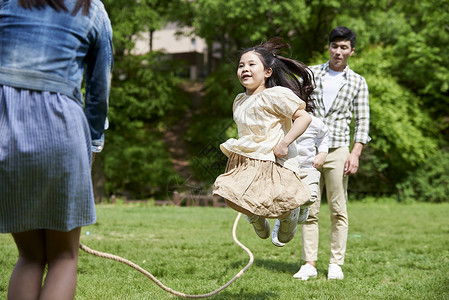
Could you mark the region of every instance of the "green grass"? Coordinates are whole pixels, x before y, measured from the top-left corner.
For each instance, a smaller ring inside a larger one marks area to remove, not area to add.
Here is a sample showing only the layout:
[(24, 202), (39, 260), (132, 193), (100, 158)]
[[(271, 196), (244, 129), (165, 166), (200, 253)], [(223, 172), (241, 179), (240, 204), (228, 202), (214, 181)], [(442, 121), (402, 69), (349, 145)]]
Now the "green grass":
[[(449, 299), (449, 204), (420, 204), (402, 205), (394, 203), (353, 203), (349, 203), (350, 226), (346, 259), (343, 269), (345, 276), (344, 281), (327, 281), (326, 276), (329, 254), (329, 213), (326, 204), (321, 209), (319, 260), (317, 264), (318, 278), (304, 282), (291, 278), (300, 266), (300, 231), (295, 239), (283, 248), (274, 247), (269, 240), (260, 240), (245, 219), (241, 217), (237, 230), (237, 238), (254, 253), (255, 261), (251, 268), (228, 288), (209, 299), (255, 299), (259, 300), (278, 299)], [(101, 205), (97, 207), (98, 222), (94, 225), (83, 228), (81, 242), (90, 248), (119, 255), (134, 262), (150, 272), (166, 285), (178, 291), (188, 294), (205, 294), (222, 286), (248, 263), (248, 255), (232, 241), (232, 227), (237, 213), (228, 208), (196, 207), (155, 207), (139, 205)], [(121, 263), (93, 256), (81, 251), (79, 257), (77, 299), (176, 299), (161, 289), (141, 273)], [(0, 299), (6, 299), (8, 280), (16, 259), (17, 251), (10, 235), (4, 234), (0, 236)]]

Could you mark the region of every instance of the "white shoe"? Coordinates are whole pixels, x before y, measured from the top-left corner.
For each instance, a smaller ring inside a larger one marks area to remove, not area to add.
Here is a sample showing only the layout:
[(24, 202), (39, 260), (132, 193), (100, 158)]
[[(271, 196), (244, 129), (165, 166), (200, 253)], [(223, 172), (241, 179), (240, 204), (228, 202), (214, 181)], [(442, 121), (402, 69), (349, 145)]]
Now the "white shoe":
[(246, 216), (247, 220), (252, 224), (256, 233), (260, 238), (265, 239), (269, 237), (270, 235), (270, 224), (266, 218), (263, 218), (256, 215), (255, 215), (251, 217)]
[(279, 219), (280, 223), (278, 234), (278, 240), (282, 243), (286, 243), (290, 241), (295, 235), (296, 234), (298, 221), (299, 213), (300, 208), (298, 207), (290, 212), (290, 214), (285, 218), (281, 218)]
[(294, 278), (303, 280), (307, 280), (312, 277), (317, 277), (317, 271), (315, 267), (307, 263), (303, 265), (297, 273), (293, 275)]
[(302, 224), (305, 223), (309, 215), (309, 208), (308, 206), (304, 208), (301, 208), (300, 210), (298, 220), (298, 224)]
[(276, 218), (273, 230), (271, 236), (271, 240), (274, 245), (278, 247), (282, 247), (285, 246), (285, 243), (283, 243), (279, 242), (278, 237), (278, 233), (280, 225), (280, 221), (277, 219)]
[(336, 279), (341, 280), (344, 278), (344, 275), (340, 266), (336, 264), (329, 264), (328, 275), (328, 280)]

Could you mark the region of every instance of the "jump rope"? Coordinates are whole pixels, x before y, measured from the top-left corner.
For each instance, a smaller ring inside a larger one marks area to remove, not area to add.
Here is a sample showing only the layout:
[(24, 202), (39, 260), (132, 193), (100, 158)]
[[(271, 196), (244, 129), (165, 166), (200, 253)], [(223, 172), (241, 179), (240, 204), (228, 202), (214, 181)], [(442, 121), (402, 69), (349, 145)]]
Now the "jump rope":
[(248, 270), (253, 263), (254, 259), (252, 252), (237, 239), (236, 234), (236, 229), (242, 213), (238, 213), (233, 226), (232, 235), (235, 243), (248, 253), (249, 257), (249, 261), (247, 265), (242, 269), (230, 280), (226, 284), (219, 288), (211, 292), (206, 294), (196, 295), (191, 295), (176, 291), (166, 286), (162, 283), (153, 275), (149, 272), (132, 262), (119, 256), (94, 250), (80, 243), (80, 249), (88, 253), (96, 256), (113, 260), (120, 262), (129, 266), (135, 269), (143, 274), (149, 278), (157, 285), (165, 291), (176, 296), (191, 299), (204, 298), (212, 296), (219, 293), (226, 288), (242, 275), (247, 270)]

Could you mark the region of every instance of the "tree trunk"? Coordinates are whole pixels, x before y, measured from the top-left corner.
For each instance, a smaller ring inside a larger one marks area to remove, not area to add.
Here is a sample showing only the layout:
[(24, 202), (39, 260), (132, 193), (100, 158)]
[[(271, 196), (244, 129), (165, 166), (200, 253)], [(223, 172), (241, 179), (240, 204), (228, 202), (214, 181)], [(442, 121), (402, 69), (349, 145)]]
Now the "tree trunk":
[(93, 186), (95, 203), (99, 203), (103, 202), (106, 198), (105, 184), (106, 180), (104, 170), (104, 155), (99, 153), (95, 155), (95, 159), (92, 168), (92, 182)]

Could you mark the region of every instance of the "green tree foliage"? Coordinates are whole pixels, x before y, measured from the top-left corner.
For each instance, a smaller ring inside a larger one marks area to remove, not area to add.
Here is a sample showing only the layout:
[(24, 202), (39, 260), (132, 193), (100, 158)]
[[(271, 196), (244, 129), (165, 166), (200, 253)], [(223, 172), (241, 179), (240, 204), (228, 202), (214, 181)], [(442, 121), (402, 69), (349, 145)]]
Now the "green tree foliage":
[[(447, 161), (449, 125), (449, 56), (445, 54), (449, 46), (449, 0), (396, 1), (384, 0), (300, 0), (296, 1), (284, 0), (192, 0), (141, 0), (137, 1), (105, 0), (105, 5), (110, 15), (114, 31), (115, 65), (110, 105), (111, 126), (106, 136), (107, 142), (104, 155), (97, 158), (97, 166), (104, 166), (107, 193), (131, 192), (133, 197), (142, 197), (164, 189), (176, 177), (166, 147), (161, 139), (164, 130), (189, 104), (180, 89), (175, 66), (169, 64), (159, 52), (141, 56), (130, 56), (137, 36), (150, 34), (170, 21), (191, 27), (191, 33), (205, 39), (209, 49), (209, 62), (213, 53), (221, 56), (220, 64), (205, 79), (205, 95), (198, 110), (194, 112), (186, 139), (189, 145), (191, 166), (197, 178), (209, 184), (224, 170), (226, 159), (219, 149), (219, 144), (237, 133), (232, 118), (232, 100), (243, 89), (236, 79), (235, 70), (238, 50), (257, 44), (273, 36), (281, 36), (292, 45), (291, 56), (310, 65), (324, 62), (328, 59), (327, 40), (330, 30), (336, 26), (348, 26), (357, 32), (356, 54), (349, 61), (350, 67), (366, 78), (370, 89), (371, 123), (371, 141), (365, 148), (361, 160), (359, 173), (350, 180), (350, 189), (357, 195), (400, 192), (401, 200), (416, 198), (437, 202), (444, 201), (443, 192), (434, 185), (446, 182), (437, 160)], [(431, 188), (435, 191), (434, 195), (426, 194)]]
[[(292, 46), (292, 56), (309, 64), (322, 63), (328, 59), (326, 48), (328, 35), (334, 26), (348, 26), (357, 32), (356, 54), (349, 62), (352, 68), (367, 78), (370, 91), (371, 109), (371, 141), (365, 149), (359, 174), (350, 181), (352, 190), (362, 195), (366, 193), (395, 193), (402, 184), (412, 177), (416, 170), (428, 165), (427, 157), (434, 156), (440, 146), (447, 144), (447, 132), (449, 116), (448, 95), (449, 57), (445, 53), (449, 46), (448, 23), (449, 18), (448, 1), (378, 1), (370, 0), (322, 1), (317, 0), (305, 1), (246, 1), (244, 5), (228, 1), (195, 1), (194, 32), (209, 41), (225, 41), (227, 51), (222, 52), (225, 57), (235, 54), (235, 50), (252, 45), (275, 35), (283, 36)], [(226, 99), (233, 99), (236, 93), (233, 89), (225, 89), (217, 95), (220, 88), (209, 88), (206, 96), (223, 104)], [(214, 84), (223, 86), (225, 75), (216, 72)], [(290, 5), (298, 5), (293, 12)], [(223, 63), (230, 64), (228, 59)]]
[(114, 65), (110, 98), (109, 121), (110, 125), (106, 133), (106, 142), (105, 149), (102, 154), (97, 156), (95, 163), (104, 167), (101, 171), (94, 167), (94, 182), (103, 177), (106, 184), (96, 189), (96, 194), (107, 195), (124, 195), (132, 199), (152, 196), (160, 194), (164, 195), (164, 190), (172, 180), (181, 181), (173, 169), (170, 156), (165, 144), (162, 140), (163, 130), (172, 120), (171, 116), (185, 108), (186, 96), (181, 92), (176, 74), (177, 66), (167, 61), (162, 53), (151, 52), (146, 55), (131, 55), (131, 51), (134, 47), (136, 38), (141, 34), (160, 28), (169, 20), (168, 13), (178, 1), (169, 1), (143, 0), (139, 1), (107, 0), (105, 4), (111, 19), (114, 33)]
[(225, 61), (236, 52), (235, 51), (254, 43), (259, 43), (272, 36), (285, 36), (296, 35), (305, 23), (308, 18), (310, 10), (307, 6), (305, 1), (291, 1), (283, 0), (279, 1), (255, 0), (248, 1), (232, 0), (224, 1), (220, 0), (216, 1), (210, 0), (199, 0), (192, 2), (193, 18), (191, 23), (193, 26), (193, 32), (207, 41), (209, 45), (216, 43), (220, 43), (221, 55)]
[(420, 108), (421, 98), (416, 96), (409, 90), (400, 85), (390, 73), (390, 51), (381, 47), (372, 47), (351, 62), (351, 67), (361, 74), (365, 74), (370, 93), (370, 110), (371, 114), (370, 133), (372, 140), (365, 148), (360, 169), (355, 179), (350, 181), (351, 188), (364, 193), (395, 193), (395, 183), (400, 182), (406, 174), (405, 170), (413, 170), (427, 163), (427, 157), (438, 151), (438, 132), (433, 126), (434, 120)]
[(110, 128), (107, 132), (108, 139), (105, 151), (105, 170), (107, 182), (106, 188), (109, 193), (127, 193), (129, 197), (138, 198), (165, 191), (160, 189), (165, 187), (177, 176), (173, 169), (169, 153), (165, 145), (162, 141), (163, 130), (170, 121), (170, 114), (174, 114), (182, 108), (185, 97), (179, 90), (174, 72), (166, 69), (168, 63), (160, 60), (161, 54), (151, 53), (145, 56), (124, 56), (116, 68), (110, 100)]
[(227, 159), (223, 153), (219, 150), (219, 145), (227, 139), (231, 137), (237, 137), (235, 125), (232, 118), (232, 106), (234, 98), (237, 94), (243, 90), (235, 74), (235, 68), (236, 64), (222, 64), (218, 69), (207, 78), (205, 84), (205, 95), (202, 107), (196, 112), (191, 121), (191, 125), (188, 134), (188, 141), (192, 155), (190, 158), (190, 164), (197, 178), (208, 183), (213, 182), (216, 177), (224, 171)]
[[(391, 54), (388, 58), (391, 64), (390, 73), (396, 78), (399, 83), (421, 97), (422, 105), (437, 121), (436, 125), (444, 134), (448, 135), (449, 119), (449, 57), (446, 53), (449, 46), (449, 0), (426, 0), (424, 1), (389, 1), (373, 2), (363, 14), (357, 18), (364, 37), (364, 45), (369, 44), (389, 45)], [(338, 21), (344, 21), (343, 16)]]
[(448, 196), (449, 194), (449, 176), (448, 172), (449, 164), (449, 151), (441, 151), (436, 153), (428, 158), (427, 163), (423, 165), (415, 171), (411, 173), (407, 180), (398, 184), (398, 190), (397, 197), (400, 202), (411, 202), (415, 201), (439, 203), (442, 202), (449, 202)]
[[(381, 87), (387, 87), (393, 84), (398, 86), (391, 91), (383, 93), (381, 100), (392, 98), (396, 103), (395, 108), (397, 117), (387, 124), (392, 129), (405, 128), (404, 124), (410, 124), (416, 127), (413, 131), (408, 130), (399, 134), (388, 133), (389, 140), (381, 139), (390, 149), (381, 153), (372, 154), (372, 147), (376, 145), (374, 141), (369, 146), (367, 154), (377, 161), (379, 166), (386, 166), (383, 157), (397, 156), (397, 160), (388, 163), (384, 172), (385, 180), (376, 183), (387, 182), (394, 193), (399, 192), (400, 200), (411, 199), (430, 201), (444, 201), (443, 197), (426, 195), (424, 191), (441, 195), (441, 190), (431, 183), (436, 182), (444, 182), (448, 177), (441, 172), (440, 166), (431, 162), (433, 157), (444, 158), (447, 151), (447, 139), (449, 124), (449, 58), (446, 54), (449, 44), (449, 0), (438, 1), (424, 0), (426, 1), (367, 1), (367, 9), (357, 8), (359, 14), (349, 13), (353, 18), (350, 22), (360, 29), (363, 49), (370, 45), (380, 45), (383, 49), (382, 57), (373, 57), (375, 66), (386, 71), (390, 78), (388, 82), (382, 83)], [(377, 132), (378, 125), (381, 121), (375, 112), (376, 108), (372, 106), (372, 131)], [(405, 111), (401, 95), (407, 97), (415, 109)], [(359, 181), (359, 189), (364, 190), (374, 181), (368, 179)], [(424, 176), (421, 181), (416, 174), (423, 175), (423, 169), (432, 176)], [(346, 22), (345, 15), (338, 17), (338, 22)], [(378, 83), (371, 83), (370, 90), (378, 88)], [(393, 153), (404, 153), (401, 157)], [(369, 73), (375, 74), (374, 67)], [(370, 165), (362, 165), (362, 170)], [(365, 174), (377, 174), (371, 171)], [(380, 138), (374, 133), (374, 138)], [(382, 68), (387, 63), (387, 68)], [(361, 73), (368, 76), (366, 72)]]

